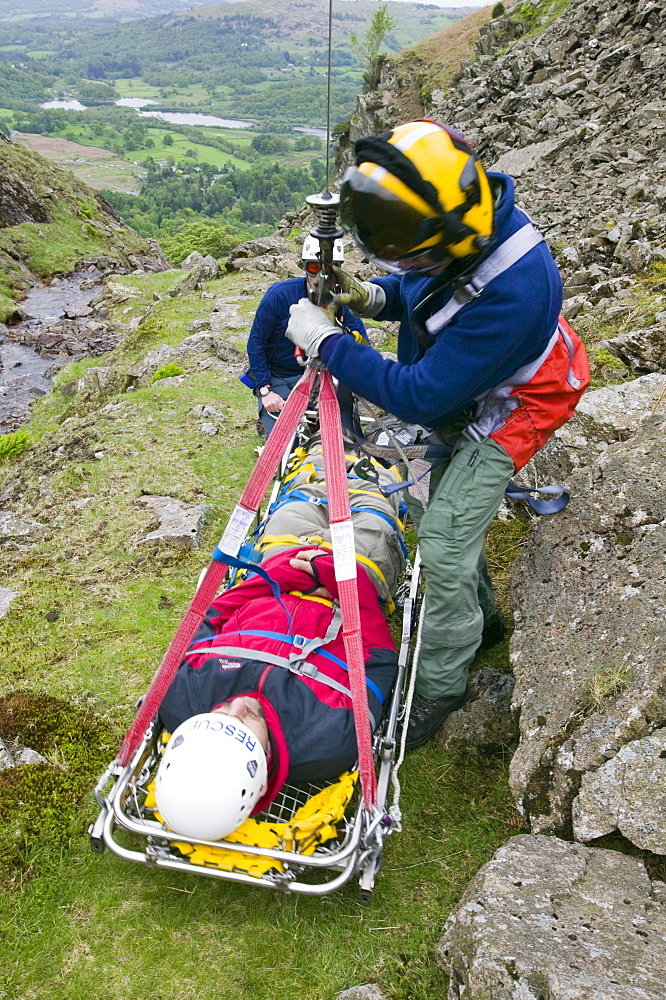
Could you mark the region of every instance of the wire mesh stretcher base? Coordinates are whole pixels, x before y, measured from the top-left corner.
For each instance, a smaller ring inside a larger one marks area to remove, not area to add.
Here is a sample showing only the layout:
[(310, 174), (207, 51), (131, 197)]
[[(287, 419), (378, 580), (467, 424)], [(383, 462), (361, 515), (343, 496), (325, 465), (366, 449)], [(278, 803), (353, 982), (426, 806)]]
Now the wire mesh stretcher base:
[[(158, 718), (154, 714), (127, 760), (116, 759), (99, 781), (95, 794), (101, 810), (89, 832), (92, 851), (100, 853), (107, 847), (120, 857), (138, 863), (296, 893), (318, 895), (332, 892), (358, 876), (362, 902), (369, 902), (386, 838), (400, 828), (396, 766), (398, 762), (398, 733), (406, 711), (405, 699), (413, 656), (412, 642), (420, 592), (420, 561), (417, 554), (413, 569), (407, 567), (412, 580), (406, 580), (401, 640), (396, 680), (382, 721), (372, 740), (372, 783), (375, 796), (370, 806), (354, 777), (340, 791), (339, 782), (297, 787), (286, 784), (266, 812), (256, 816), (258, 835), (212, 843), (185, 838), (168, 830), (156, 817), (151, 788), (159, 761), (163, 738)], [(293, 458), (292, 449), (304, 432), (302, 423), (285, 449), (268, 507), (276, 500)], [(388, 802), (392, 783), (394, 792), (393, 807)]]

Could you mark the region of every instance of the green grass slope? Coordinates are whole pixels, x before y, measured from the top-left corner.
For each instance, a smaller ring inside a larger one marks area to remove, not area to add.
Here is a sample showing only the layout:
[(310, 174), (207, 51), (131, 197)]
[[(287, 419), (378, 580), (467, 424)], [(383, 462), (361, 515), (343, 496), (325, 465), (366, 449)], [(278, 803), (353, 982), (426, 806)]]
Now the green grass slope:
[[(19, 593), (3, 623), (0, 733), (38, 749), (47, 762), (0, 775), (0, 996), (37, 1000), (156, 1000), (168, 994), (187, 1000), (273, 1000), (284, 995), (306, 1000), (327, 1000), (354, 983), (378, 981), (393, 1000), (424, 1000), (444, 994), (444, 977), (432, 958), (442, 924), (471, 876), (518, 827), (507, 785), (508, 756), (484, 757), (432, 745), (410, 754), (403, 769), (404, 832), (389, 842), (371, 910), (359, 908), (355, 884), (324, 899), (297, 898), (129, 865), (109, 854), (91, 856), (85, 830), (96, 814), (91, 792), (98, 774), (114, 755), (140, 695), (145, 690), (254, 462), (256, 403), (229, 370), (192, 364), (178, 382), (163, 381), (125, 393), (127, 369), (161, 344), (179, 345), (191, 320), (209, 313), (212, 301), (201, 294), (155, 300), (180, 280), (180, 271), (123, 277), (142, 293), (124, 316), (120, 305), (113, 317), (141, 320), (110, 355), (71, 364), (58, 375), (54, 392), (36, 402), (28, 432), (33, 443), (19, 456), (0, 464), (0, 499), (15, 516), (34, 523), (32, 532), (0, 547), (0, 584)], [(138, 499), (145, 493), (171, 495), (189, 503), (205, 503), (212, 509), (202, 549), (150, 550), (134, 544), (153, 525)], [(205, 295), (233, 299), (248, 325), (268, 280), (250, 272), (225, 276), (207, 284)], [(216, 436), (203, 435), (191, 409), (202, 402), (223, 410), (227, 417)], [(101, 398), (77, 389), (77, 380), (96, 365), (109, 369), (109, 387)], [(491, 562), (500, 575), (516, 553), (522, 537), (496, 537)], [(494, 664), (507, 662), (506, 644), (493, 651)]]

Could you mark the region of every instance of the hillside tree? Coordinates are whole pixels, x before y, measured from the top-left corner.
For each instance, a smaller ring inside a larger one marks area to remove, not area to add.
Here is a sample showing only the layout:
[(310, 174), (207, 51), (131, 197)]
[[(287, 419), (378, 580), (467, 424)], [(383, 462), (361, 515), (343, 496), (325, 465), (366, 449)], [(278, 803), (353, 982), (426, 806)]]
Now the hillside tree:
[(365, 68), (363, 75), (363, 82), (366, 91), (371, 91), (376, 89), (378, 85), (382, 66), (386, 58), (385, 54), (380, 51), (388, 34), (395, 26), (395, 21), (388, 13), (387, 4), (383, 4), (374, 14), (369, 28), (365, 34), (361, 36), (354, 32), (350, 37), (352, 48), (355, 54)]

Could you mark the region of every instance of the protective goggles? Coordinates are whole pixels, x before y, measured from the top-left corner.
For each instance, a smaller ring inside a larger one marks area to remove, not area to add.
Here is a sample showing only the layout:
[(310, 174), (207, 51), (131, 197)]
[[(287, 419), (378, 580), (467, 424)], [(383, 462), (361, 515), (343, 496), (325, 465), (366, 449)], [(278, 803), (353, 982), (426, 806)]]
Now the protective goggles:
[(312, 275), (316, 275), (320, 273), (322, 264), (318, 261), (312, 260), (308, 260), (303, 263), (304, 268), (307, 274)]
[[(445, 251), (441, 237), (444, 220), (440, 217), (428, 217), (394, 193), (353, 167), (349, 167), (343, 178), (340, 191), (340, 210), (342, 224), (352, 235), (363, 252), (389, 270), (403, 270), (402, 261), (426, 256), (443, 258)], [(422, 245), (431, 241), (431, 245), (426, 248)]]

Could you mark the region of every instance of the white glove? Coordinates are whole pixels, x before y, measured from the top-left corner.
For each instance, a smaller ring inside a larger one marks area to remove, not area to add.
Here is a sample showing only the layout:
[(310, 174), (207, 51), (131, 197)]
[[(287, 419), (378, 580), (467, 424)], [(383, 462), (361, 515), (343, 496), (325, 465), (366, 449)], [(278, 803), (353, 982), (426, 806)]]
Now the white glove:
[(326, 313), (307, 298), (303, 298), (290, 307), (290, 319), (286, 331), (286, 336), (309, 357), (317, 357), (322, 342), (330, 335), (341, 332), (339, 328), (329, 319)]

